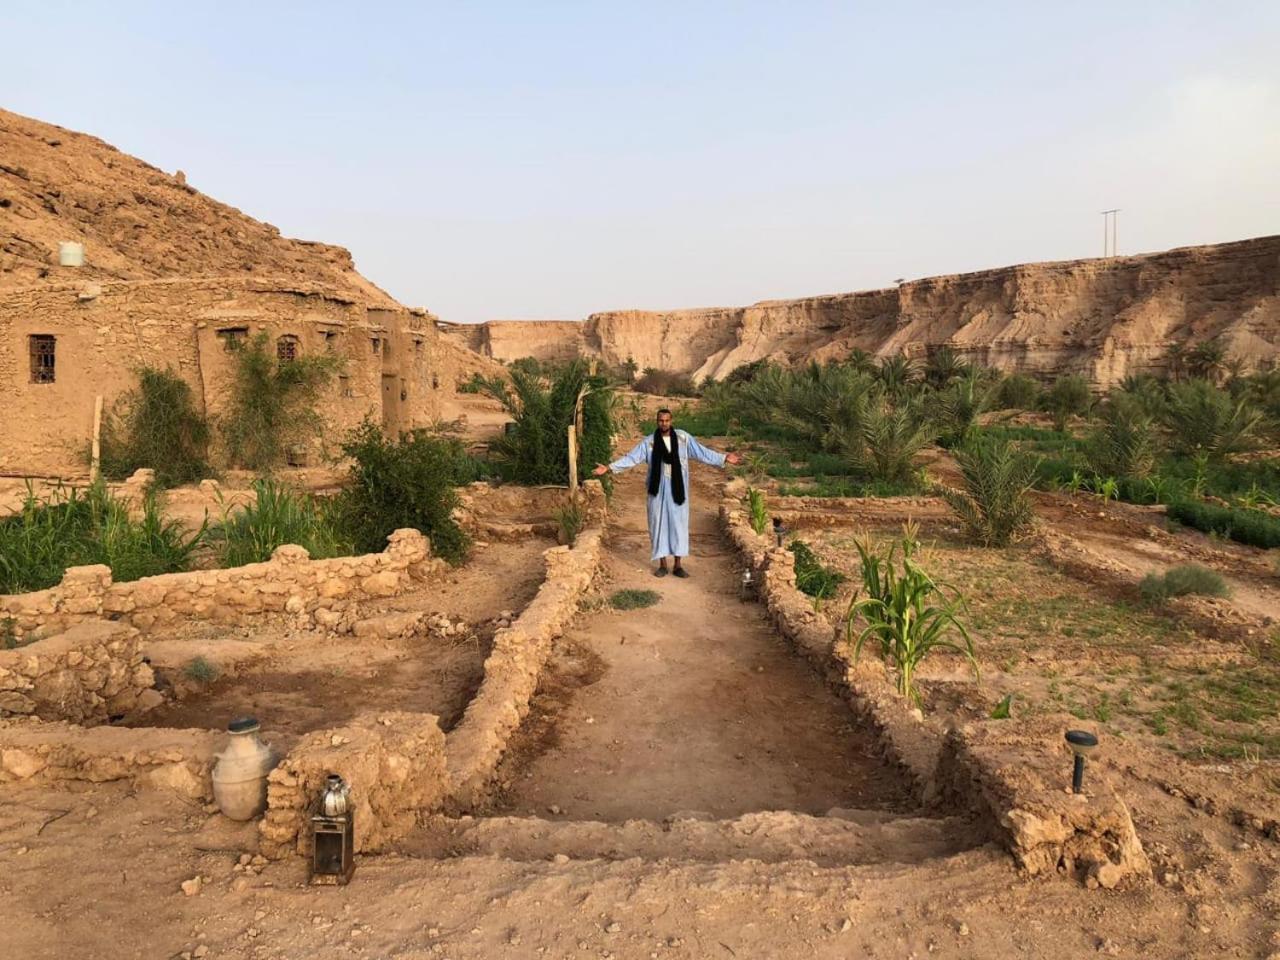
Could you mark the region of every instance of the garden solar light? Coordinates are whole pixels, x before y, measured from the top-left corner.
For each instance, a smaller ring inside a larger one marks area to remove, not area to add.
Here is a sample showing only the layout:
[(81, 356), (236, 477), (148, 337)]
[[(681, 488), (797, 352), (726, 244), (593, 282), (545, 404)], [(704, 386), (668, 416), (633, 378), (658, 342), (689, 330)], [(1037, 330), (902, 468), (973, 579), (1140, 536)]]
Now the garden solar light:
[(754, 598), (756, 585), (751, 568), (747, 567), (743, 572), (740, 587), (740, 600), (747, 601)]
[(772, 521), (774, 531), (776, 538), (777, 547), (780, 548), (783, 546), (783, 541), (786, 530), (783, 525), (781, 518), (774, 517)]
[(1076, 730), (1070, 730), (1065, 733), (1065, 738), (1074, 755), (1074, 761), (1072, 785), (1073, 792), (1077, 794), (1082, 793), (1082, 782), (1086, 756), (1095, 750), (1099, 742), (1097, 736), (1086, 731)]

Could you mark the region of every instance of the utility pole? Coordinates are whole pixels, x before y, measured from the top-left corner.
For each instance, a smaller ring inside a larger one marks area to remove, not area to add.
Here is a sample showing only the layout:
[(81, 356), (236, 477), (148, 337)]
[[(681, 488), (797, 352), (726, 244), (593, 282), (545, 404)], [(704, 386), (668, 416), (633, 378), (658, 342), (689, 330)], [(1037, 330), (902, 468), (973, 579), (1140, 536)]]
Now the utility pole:
[[(1116, 237), (1117, 215), (1121, 208), (1114, 208), (1109, 210), (1105, 210), (1101, 212), (1104, 217), (1104, 250), (1103, 257), (1113, 256), (1117, 255)], [(1108, 252), (1108, 228), (1110, 228), (1110, 252)], [(1110, 221), (1108, 224), (1108, 217)]]

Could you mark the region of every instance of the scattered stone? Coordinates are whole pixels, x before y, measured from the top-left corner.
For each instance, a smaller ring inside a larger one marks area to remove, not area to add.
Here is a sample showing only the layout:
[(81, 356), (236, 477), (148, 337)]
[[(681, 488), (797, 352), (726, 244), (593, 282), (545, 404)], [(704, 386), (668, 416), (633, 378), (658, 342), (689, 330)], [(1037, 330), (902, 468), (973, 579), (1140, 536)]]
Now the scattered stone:
[(970, 929), (966, 923), (960, 922), (957, 933), (962, 937), (966, 937), (970, 935)]
[(846, 916), (841, 923), (839, 929), (841, 933), (849, 932), (853, 925), (851, 919)]
[(181, 883), (181, 892), (188, 897), (197, 895), (201, 891), (202, 883), (202, 879), (199, 875), (192, 878)]
[(622, 928), (620, 924), (616, 920), (606, 925), (604, 929), (606, 933), (615, 934), (621, 932)]
[(1121, 952), (1121, 948), (1118, 943), (1108, 938), (1104, 938), (1097, 944), (1097, 951), (1106, 955), (1113, 956), (1118, 956)]
[(561, 853), (556, 853), (552, 860), (557, 864), (565, 864), (569, 862), (570, 858), (568, 855)]
[(193, 957), (198, 959), (205, 957), (209, 951), (208, 945), (200, 944), (195, 949), (193, 952)]
[(553, 815), (560, 815), (562, 812), (561, 808), (557, 805), (553, 804), (547, 808), (549, 812)]

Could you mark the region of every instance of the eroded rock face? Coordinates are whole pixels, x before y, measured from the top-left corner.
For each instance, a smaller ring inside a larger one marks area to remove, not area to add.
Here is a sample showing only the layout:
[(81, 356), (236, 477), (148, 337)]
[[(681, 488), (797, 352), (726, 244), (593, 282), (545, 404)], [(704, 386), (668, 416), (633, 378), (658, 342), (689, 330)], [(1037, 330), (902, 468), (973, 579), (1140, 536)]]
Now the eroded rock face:
[(1280, 235), (1225, 244), (1182, 248), (1141, 256), (1031, 264), (910, 281), (892, 289), (762, 302), (747, 307), (695, 309), (658, 312), (629, 310), (597, 313), (580, 322), (504, 321), (443, 330), (445, 337), (486, 356), (509, 361), (526, 355), (549, 360), (592, 355), (614, 366), (632, 359), (638, 365), (688, 373), (697, 378), (721, 378), (742, 364), (765, 358), (789, 363), (847, 357), (854, 348), (881, 355), (922, 355), (932, 346), (945, 344), (966, 358), (1005, 370), (1048, 375), (1079, 372), (1104, 389), (1131, 374), (1165, 370), (1170, 345), (1221, 337), (1230, 355), (1252, 366), (1280, 356)]

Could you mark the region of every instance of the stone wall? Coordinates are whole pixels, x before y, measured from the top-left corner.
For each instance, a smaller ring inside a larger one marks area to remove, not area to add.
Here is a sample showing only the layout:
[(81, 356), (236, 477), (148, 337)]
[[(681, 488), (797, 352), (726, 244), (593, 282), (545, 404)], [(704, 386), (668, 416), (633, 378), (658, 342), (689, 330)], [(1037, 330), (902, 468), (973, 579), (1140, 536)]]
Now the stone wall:
[[(464, 529), (478, 538), (496, 540), (513, 540), (535, 535), (557, 536), (560, 529), (558, 513), (570, 503), (568, 487), (551, 485), (534, 487), (483, 482), (476, 482), (459, 489), (460, 503), (454, 517)], [(595, 510), (595, 515), (588, 519), (600, 520), (605, 508), (604, 502), (586, 498), (582, 503), (588, 511)]]
[(408, 589), (414, 581), (428, 579), (441, 569), (445, 562), (431, 558), (429, 540), (416, 530), (402, 529), (390, 534), (388, 547), (382, 553), (311, 561), (304, 547), (289, 545), (278, 547), (269, 561), (234, 568), (160, 575), (129, 582), (113, 583), (109, 568), (103, 565), (69, 568), (58, 585), (39, 592), (0, 596), (0, 619), (10, 620), (18, 638), (45, 636), (79, 622), (107, 617), (146, 631), (184, 618), (232, 624), (248, 622), (263, 614), (276, 613), (293, 616), (300, 624), (342, 629), (350, 626), (352, 604), (363, 599), (394, 596)]
[(101, 723), (113, 716), (131, 714), (141, 706), (156, 705), (146, 695), (155, 696), (153, 670), (143, 661), (138, 631), (123, 624), (99, 621), (79, 624), (62, 633), (14, 650), (0, 649), (0, 717), (15, 715), (34, 715), (47, 720), (64, 720), (80, 723)]
[(887, 757), (905, 771), (921, 801), (971, 809), (1030, 875), (1053, 872), (1059, 867), (1093, 885), (1112, 887), (1127, 879), (1142, 881), (1151, 872), (1127, 809), (1101, 772), (1095, 772), (1089, 792), (1078, 796), (1063, 791), (1063, 771), (1069, 771), (1070, 755), (1063, 756), (1062, 732), (1070, 718), (1048, 718), (1035, 728), (995, 720), (948, 731), (896, 694), (884, 664), (867, 655), (856, 661), (839, 625), (814, 612), (808, 598), (795, 586), (794, 555), (751, 530), (742, 500), (746, 484), (737, 479), (726, 483), (719, 513), (731, 541), (757, 580), (759, 597), (780, 633), (808, 658), (841, 690), (856, 713), (875, 731)]

